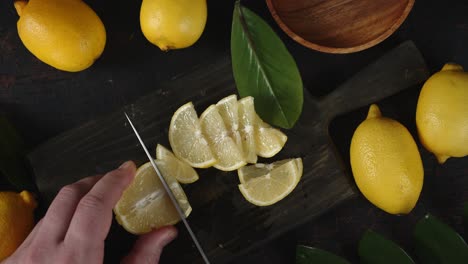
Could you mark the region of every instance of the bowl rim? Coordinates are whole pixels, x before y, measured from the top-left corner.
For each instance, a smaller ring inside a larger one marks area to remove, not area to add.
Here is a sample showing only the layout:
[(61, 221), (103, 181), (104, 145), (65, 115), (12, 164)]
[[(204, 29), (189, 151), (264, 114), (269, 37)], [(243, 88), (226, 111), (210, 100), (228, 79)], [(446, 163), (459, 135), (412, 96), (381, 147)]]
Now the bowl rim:
[(274, 6), (272, 0), (266, 0), (267, 5), (270, 12), (276, 22), (285, 33), (295, 41), (304, 46), (311, 49), (326, 53), (343, 54), (358, 52), (367, 49), (376, 45), (380, 43), (386, 39), (391, 35), (401, 26), (408, 16), (414, 6), (415, 0), (409, 0), (405, 8), (398, 19), (385, 31), (379, 35), (375, 38), (363, 44), (355, 46), (343, 48), (339, 48), (321, 45), (316, 43), (311, 42), (303, 38), (297, 34), (285, 23), (283, 21), (276, 11)]

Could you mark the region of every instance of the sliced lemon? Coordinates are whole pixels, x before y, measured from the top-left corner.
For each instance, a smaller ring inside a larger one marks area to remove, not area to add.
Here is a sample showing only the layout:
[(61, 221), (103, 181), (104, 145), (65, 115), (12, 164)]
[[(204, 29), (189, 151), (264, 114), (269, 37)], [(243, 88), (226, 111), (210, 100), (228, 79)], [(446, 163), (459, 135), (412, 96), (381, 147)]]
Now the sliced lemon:
[(205, 138), (202, 133), (198, 117), (193, 105), (191, 101), (178, 109), (172, 117), (169, 129), (169, 139), (171, 147), (175, 155), (182, 160), (188, 163), (190, 166), (198, 168), (206, 168), (212, 166), (216, 161)]
[(267, 174), (253, 178), (238, 186), (240, 191), (246, 200), (255, 205), (260, 206), (266, 206), (271, 205), (281, 200), (291, 193), (297, 185), (302, 175), (299, 173), (297, 164), (295, 160), (289, 160), (289, 161), (272, 170)]
[[(172, 225), (181, 220), (177, 212), (152, 166), (150, 161), (138, 168), (134, 179), (124, 192), (114, 208), (116, 219), (128, 232), (135, 234), (142, 234), (167, 225)], [(167, 183), (171, 189), (185, 214), (187, 216), (191, 213), (192, 209), (182, 188), (177, 181), (171, 174), (171, 169), (167, 163), (163, 161), (157, 160), (156, 162)]]
[(197, 173), (192, 167), (182, 160), (178, 159), (173, 153), (162, 145), (158, 144), (156, 150), (156, 158), (165, 162), (170, 170), (172, 175), (176, 178), (178, 182), (186, 184), (192, 183), (200, 179)]
[[(303, 165), (302, 158), (297, 158), (295, 159), (298, 170), (299, 175), (301, 175), (302, 177), (303, 173)], [(300, 178), (299, 179), (300, 181)]]
[(218, 111), (221, 116), (228, 131), (229, 136), (234, 140), (238, 147), (242, 153), (242, 146), (241, 135), (239, 131), (239, 109), (238, 105), (237, 96), (233, 94), (222, 99), (216, 104)]
[(228, 132), (224, 124), (224, 122), (215, 105), (211, 105), (200, 115), (200, 122), (203, 133), (206, 137), (210, 147), (216, 158), (217, 162), (214, 166), (216, 168), (225, 171), (230, 171), (235, 170), (245, 165), (246, 163), (241, 152), (232, 138), (228, 136)]
[(256, 154), (261, 157), (268, 158), (272, 157), (282, 150), (287, 140), (287, 136), (282, 132), (278, 129), (272, 127), (266, 123), (257, 115), (256, 118), (255, 140), (256, 144)]
[(256, 147), (255, 134), (255, 129), (256, 115), (254, 105), (254, 98), (250, 96), (243, 98), (238, 101), (239, 105), (240, 129), (242, 144), (243, 153), (247, 163), (256, 163), (257, 161)]
[(259, 163), (248, 166), (245, 166), (238, 169), (238, 175), (240, 183), (242, 184), (255, 178), (263, 176), (269, 173), (274, 169), (290, 161), (295, 161), (298, 170), (298, 174), (302, 176), (303, 170), (302, 158), (292, 158), (290, 159), (286, 159), (274, 162), (270, 164)]

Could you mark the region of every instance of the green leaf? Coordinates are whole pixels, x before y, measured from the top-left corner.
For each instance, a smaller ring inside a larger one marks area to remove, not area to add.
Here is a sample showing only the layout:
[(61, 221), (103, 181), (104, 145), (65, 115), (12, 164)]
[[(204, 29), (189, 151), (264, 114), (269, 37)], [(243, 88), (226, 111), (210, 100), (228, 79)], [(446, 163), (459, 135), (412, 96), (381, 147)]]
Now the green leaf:
[(379, 234), (369, 230), (364, 234), (359, 243), (359, 254), (362, 263), (389, 264), (399, 263), (400, 264), (414, 264), (414, 262), (408, 254), (395, 243), (387, 239)]
[(7, 181), (19, 190), (33, 190), (34, 185), (26, 168), (25, 157), (25, 145), (14, 128), (13, 128), (5, 117), (0, 116), (0, 173), (5, 177)]
[(414, 232), (416, 253), (422, 263), (452, 264), (463, 263), (468, 263), (468, 247), (462, 237), (447, 225), (437, 219), (433, 215), (428, 214), (417, 223)]
[(233, 72), (237, 88), (241, 97), (251, 96), (255, 97), (255, 108), (262, 119), (271, 124), (284, 128), (292, 128), (301, 114), (303, 103), (303, 86), (301, 77), (295, 61), (281, 40), (265, 21), (249, 9), (244, 7), (237, 1), (234, 9), (231, 36), (231, 52)]
[(317, 263), (338, 264), (348, 264), (350, 263), (346, 260), (327, 251), (316, 248), (299, 245), (296, 249), (296, 264), (310, 264)]

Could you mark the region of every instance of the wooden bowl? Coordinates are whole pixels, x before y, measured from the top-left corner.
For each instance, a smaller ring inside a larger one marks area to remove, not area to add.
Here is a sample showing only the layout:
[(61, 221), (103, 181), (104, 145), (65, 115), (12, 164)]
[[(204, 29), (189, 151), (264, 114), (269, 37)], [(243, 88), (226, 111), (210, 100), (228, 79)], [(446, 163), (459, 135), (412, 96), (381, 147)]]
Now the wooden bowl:
[(364, 50), (381, 42), (391, 35), (404, 21), (414, 5), (414, 0), (266, 0), (269, 9), (273, 17), (282, 29), (293, 39), (306, 47), (323, 52), (332, 53), (350, 53)]

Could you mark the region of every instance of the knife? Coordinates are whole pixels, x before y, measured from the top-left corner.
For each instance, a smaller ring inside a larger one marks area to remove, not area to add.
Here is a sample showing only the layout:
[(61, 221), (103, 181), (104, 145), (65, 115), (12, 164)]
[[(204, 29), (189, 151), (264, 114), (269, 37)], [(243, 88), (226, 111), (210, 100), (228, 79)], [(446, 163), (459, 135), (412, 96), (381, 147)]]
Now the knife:
[(126, 112), (124, 113), (139, 142), (142, 147), (160, 180), (164, 187), (164, 188), (176, 210), (184, 224), (191, 237), (201, 256), (206, 264), (210, 263), (204, 251), (186, 219), (186, 217), (175, 197), (172, 191), (169, 187), (164, 177), (163, 177), (154, 160), (150, 154), (138, 132), (132, 122), (130, 118)]

